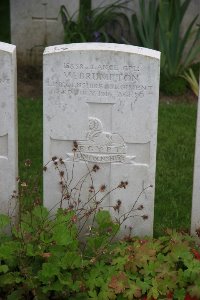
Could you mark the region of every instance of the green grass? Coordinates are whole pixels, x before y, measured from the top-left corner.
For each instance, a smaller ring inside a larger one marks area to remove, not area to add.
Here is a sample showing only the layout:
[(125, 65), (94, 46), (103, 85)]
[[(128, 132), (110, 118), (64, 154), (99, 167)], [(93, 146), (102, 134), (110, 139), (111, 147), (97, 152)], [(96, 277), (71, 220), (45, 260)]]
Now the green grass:
[(195, 139), (196, 115), (196, 105), (183, 104), (161, 104), (159, 111), (158, 141), (157, 162), (156, 189), (155, 208), (154, 231), (155, 235), (160, 234), (165, 227), (184, 229), (189, 229), (190, 225), (191, 203), (192, 192), (193, 170), (194, 149)]
[[(156, 186), (155, 209), (154, 234), (157, 236), (163, 233), (162, 230), (168, 227), (182, 229), (189, 229), (190, 225), (191, 201), (192, 192), (193, 164), (195, 136), (196, 112), (196, 105), (182, 104), (165, 104), (161, 103), (159, 110), (158, 142), (157, 153), (157, 167)], [(24, 164), (25, 159), (31, 159), (32, 162), (31, 173), (33, 179), (42, 168), (42, 100), (33, 100), (19, 99), (19, 162), (20, 176), (27, 179), (27, 168)], [(41, 175), (39, 185), (41, 190), (42, 175)]]
[[(43, 164), (42, 153), (42, 100), (18, 99), (18, 113), (19, 135), (18, 139), (19, 151), (19, 175), (22, 181), (27, 181), (28, 177), (33, 186), (37, 185), (39, 190), (38, 196), (42, 194), (42, 168)], [(27, 167), (24, 162), (28, 159), (32, 161), (31, 166)], [(26, 201), (29, 203), (32, 201), (32, 197)], [(34, 192), (32, 196), (34, 197)]]

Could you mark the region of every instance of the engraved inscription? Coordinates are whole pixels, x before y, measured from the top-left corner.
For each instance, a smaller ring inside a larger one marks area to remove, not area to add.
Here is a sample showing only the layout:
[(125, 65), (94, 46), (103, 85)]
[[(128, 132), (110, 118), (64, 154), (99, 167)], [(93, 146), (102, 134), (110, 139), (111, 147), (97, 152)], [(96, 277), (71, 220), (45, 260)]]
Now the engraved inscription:
[(8, 159), (8, 134), (6, 134), (1, 136), (0, 137), (0, 159)]
[(0, 85), (9, 85), (10, 84), (10, 80), (6, 75), (2, 74), (1, 76), (0, 74)]
[(103, 131), (103, 127), (102, 122), (98, 118), (90, 117), (89, 120), (89, 130), (86, 134), (86, 141), (77, 141), (77, 149), (75, 155), (68, 153), (67, 156), (67, 160), (75, 159), (76, 161), (81, 160), (90, 162), (109, 163), (115, 162), (128, 163), (132, 163), (136, 156), (129, 156), (131, 157), (126, 156), (127, 152), (127, 147), (122, 137), (117, 133), (112, 133)]
[(73, 64), (67, 62), (63, 64), (63, 69), (64, 79), (62, 81), (54, 78), (54, 76), (47, 79), (46, 83), (49, 88), (49, 95), (56, 95), (60, 94), (62, 95), (73, 96), (96, 97), (113, 99), (117, 98), (124, 99), (130, 98), (134, 102), (145, 97), (145, 95), (149, 95), (152, 94), (153, 88), (153, 84), (146, 84), (142, 78), (142, 74), (144, 71), (140, 65), (125, 65), (123, 66), (103, 64), (96, 65), (92, 64), (91, 65), (83, 64)]

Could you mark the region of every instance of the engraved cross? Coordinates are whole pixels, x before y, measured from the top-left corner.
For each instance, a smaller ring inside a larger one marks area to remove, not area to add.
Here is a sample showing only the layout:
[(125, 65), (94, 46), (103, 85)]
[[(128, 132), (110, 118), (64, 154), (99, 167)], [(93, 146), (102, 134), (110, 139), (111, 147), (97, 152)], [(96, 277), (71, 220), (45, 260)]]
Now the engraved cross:
[(32, 19), (33, 21), (42, 22), (43, 22), (45, 30), (45, 41), (44, 43), (46, 46), (47, 42), (47, 30), (48, 22), (56, 22), (58, 19), (58, 17), (48, 17), (47, 14), (47, 7), (48, 3), (47, 2), (43, 2), (45, 3), (42, 3), (43, 9), (42, 7), (43, 11), (43, 17), (34, 17), (33, 15)]

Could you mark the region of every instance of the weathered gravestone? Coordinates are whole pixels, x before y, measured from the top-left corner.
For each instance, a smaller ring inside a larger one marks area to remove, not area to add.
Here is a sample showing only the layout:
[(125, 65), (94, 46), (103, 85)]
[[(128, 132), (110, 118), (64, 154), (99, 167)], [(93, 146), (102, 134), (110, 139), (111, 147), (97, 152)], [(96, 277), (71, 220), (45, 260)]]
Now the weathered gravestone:
[(198, 111), (197, 117), (196, 142), (194, 169), (193, 188), (192, 210), (191, 223), (191, 232), (194, 236), (196, 234), (196, 230), (200, 230), (200, 89), (199, 92)]
[(11, 214), (14, 207), (15, 203), (10, 202), (9, 200), (14, 190), (16, 190), (16, 180), (18, 169), (17, 142), (17, 113), (16, 80), (16, 46), (0, 42), (0, 213), (8, 213), (8, 210)]
[(18, 50), (18, 58), (20, 63), (27, 64), (41, 64), (42, 56), (43, 51), (45, 46), (50, 45), (54, 45), (62, 42), (64, 37), (64, 33), (60, 15), (59, 12), (61, 5), (67, 5), (70, 14), (73, 14), (78, 8), (78, 1), (60, 0), (55, 1), (53, 0), (11, 0), (10, 4), (11, 18), (11, 37), (12, 43), (16, 45)]
[[(147, 234), (151, 235), (153, 231), (154, 197), (156, 157), (157, 123), (159, 88), (159, 65), (160, 53), (152, 50), (127, 45), (94, 43), (64, 45), (46, 48), (44, 55), (44, 161), (45, 165), (53, 156), (61, 157), (66, 164), (68, 172), (64, 172), (69, 186), (68, 193), (74, 187), (72, 198), (76, 201), (70, 204), (76, 206), (79, 199), (84, 203), (91, 199), (84, 208), (94, 207), (96, 201), (102, 201), (101, 205), (110, 210), (112, 215), (118, 217), (129, 211), (133, 206), (136, 200), (135, 209), (144, 205), (144, 209), (132, 212), (129, 216), (136, 214), (149, 218), (144, 221), (141, 217), (129, 218), (126, 222), (126, 227), (133, 226), (133, 234), (143, 235)], [(44, 204), (49, 208), (60, 206), (61, 192), (61, 185), (51, 162), (51, 167), (48, 166), (44, 176)], [(96, 164), (100, 169), (87, 177), (82, 186), (80, 186), (81, 178)], [(126, 189), (120, 188), (108, 193), (122, 181), (124, 183), (128, 182)], [(62, 204), (67, 206), (68, 196), (65, 189), (65, 197)], [(55, 160), (55, 167), (60, 166), (59, 161)], [(119, 214), (117, 204), (121, 203)], [(97, 194), (95, 196), (93, 186)], [(115, 209), (108, 207), (115, 206)]]

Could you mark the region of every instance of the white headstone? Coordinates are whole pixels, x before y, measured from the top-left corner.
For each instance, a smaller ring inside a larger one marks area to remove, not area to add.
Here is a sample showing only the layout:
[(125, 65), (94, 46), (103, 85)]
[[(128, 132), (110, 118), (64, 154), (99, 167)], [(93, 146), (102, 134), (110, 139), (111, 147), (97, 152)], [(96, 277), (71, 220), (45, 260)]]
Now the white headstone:
[(9, 209), (13, 209), (15, 204), (9, 200), (13, 192), (17, 188), (16, 179), (18, 172), (18, 162), (17, 139), (17, 105), (16, 82), (16, 46), (0, 42), (0, 213), (7, 213)]
[(199, 97), (198, 106), (196, 134), (196, 144), (195, 153), (194, 168), (193, 187), (192, 210), (191, 223), (191, 232), (194, 236), (196, 234), (196, 230), (200, 230), (200, 89), (199, 91)]
[[(99, 171), (92, 174), (92, 181), (89, 175), (82, 188), (80, 197), (82, 202), (86, 202), (89, 197), (88, 190), (91, 184), (97, 191), (101, 185), (106, 185), (106, 191), (97, 193), (98, 202), (104, 196), (103, 207), (115, 206), (118, 200), (121, 200), (120, 215), (111, 207), (110, 214), (118, 216), (129, 211), (137, 199), (136, 208), (143, 204), (144, 209), (131, 214), (148, 215), (148, 219), (144, 220), (138, 217), (128, 219), (125, 225), (133, 227), (133, 234), (146, 235), (153, 235), (154, 198), (156, 157), (158, 100), (159, 96), (159, 73), (160, 53), (152, 50), (127, 45), (94, 43), (64, 45), (46, 48), (44, 55), (44, 161), (45, 165), (53, 156), (61, 157), (65, 161), (68, 171), (68, 184), (73, 176), (69, 189), (76, 185), (80, 178), (85, 174), (96, 164), (100, 167)], [(44, 203), (49, 208), (55, 207), (61, 198), (60, 188), (58, 178), (52, 168), (47, 168), (44, 177)], [(116, 187), (121, 182), (129, 181), (126, 189), (118, 189), (105, 196), (107, 192)], [(77, 151), (73, 152), (73, 141), (76, 141), (78, 147)], [(77, 193), (74, 199), (78, 200)], [(66, 199), (63, 204), (67, 203)]]
[(59, 13), (61, 5), (66, 5), (71, 16), (76, 10), (77, 12), (79, 0), (70, 1), (70, 0), (23, 0), (11, 0), (10, 6), (11, 16), (11, 37), (12, 43), (17, 46), (17, 51), (19, 62), (25, 64), (33, 64), (33, 65), (41, 63), (42, 59), (42, 54), (45, 47), (49, 45), (53, 45), (62, 43), (64, 38), (64, 33), (60, 15)]

